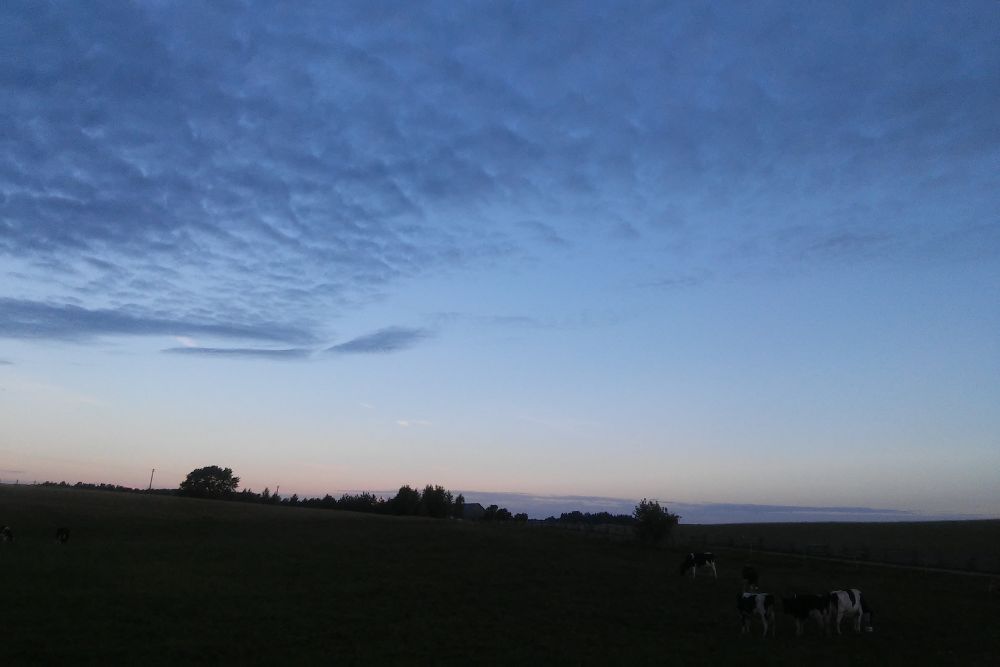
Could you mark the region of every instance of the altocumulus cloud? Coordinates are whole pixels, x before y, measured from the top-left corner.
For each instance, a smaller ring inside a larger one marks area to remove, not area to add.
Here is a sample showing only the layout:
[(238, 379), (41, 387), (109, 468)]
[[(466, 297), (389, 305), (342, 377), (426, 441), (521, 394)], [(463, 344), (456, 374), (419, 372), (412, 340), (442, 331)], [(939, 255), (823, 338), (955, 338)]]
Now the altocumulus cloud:
[[(759, 5), (592, 3), (298, 3), (291, 9), (272, 3), (32, 3), (0, 2), (0, 123), (0, 246), (6, 295), (36, 295), (43, 303), (6, 304), (18, 317), (1, 325), (4, 336), (82, 340), (99, 334), (192, 332), (294, 345), (349, 309), (388, 292), (399, 281), (478, 263), (570, 252), (597, 238), (609, 251), (654, 252), (674, 275), (696, 275), (721, 256), (736, 271), (740, 263), (842, 261), (947, 244), (997, 250), (995, 169), (1000, 128), (1000, 54), (995, 35), (1000, 9), (995, 2), (927, 4), (917, 13), (902, 5), (859, 2)], [(332, 348), (342, 352), (378, 351), (380, 339), (360, 339)], [(406, 336), (386, 335), (385, 345), (405, 344)]]

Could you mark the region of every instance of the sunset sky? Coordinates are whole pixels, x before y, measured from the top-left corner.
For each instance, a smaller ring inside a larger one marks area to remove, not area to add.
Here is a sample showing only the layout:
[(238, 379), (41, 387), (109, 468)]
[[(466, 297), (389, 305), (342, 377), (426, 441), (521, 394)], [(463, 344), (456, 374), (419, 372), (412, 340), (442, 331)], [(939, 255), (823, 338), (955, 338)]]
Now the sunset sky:
[(841, 506), (1000, 516), (1000, 2), (871, 3), (448, 2), (0, 3), (0, 480), (113, 482), (134, 486), (175, 486), (193, 467), (232, 466), (247, 487), (305, 495), (434, 483), (458, 491), (660, 499), (665, 502)]

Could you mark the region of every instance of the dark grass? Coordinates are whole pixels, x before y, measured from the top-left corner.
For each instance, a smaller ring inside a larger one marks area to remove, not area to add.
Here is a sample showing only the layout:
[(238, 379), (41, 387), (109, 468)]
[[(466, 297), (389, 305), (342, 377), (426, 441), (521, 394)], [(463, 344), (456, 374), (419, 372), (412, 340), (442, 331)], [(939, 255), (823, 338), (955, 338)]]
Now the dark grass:
[(829, 546), (829, 555), (833, 557), (865, 554), (870, 560), (917, 566), (1000, 573), (1000, 520), (875, 523), (796, 523), (704, 525), (680, 525), (678, 532), (679, 540), (690, 544), (731, 545), (762, 545), (765, 550), (801, 551), (809, 545)]
[[(763, 587), (778, 593), (858, 586), (877, 609), (875, 634), (794, 638), (790, 619), (780, 618), (777, 640), (739, 636), (735, 603), (743, 560), (721, 558), (719, 578), (680, 579), (676, 573), (681, 554), (589, 539), (553, 530), (386, 517), (326, 511), (60, 489), (0, 486), (0, 522), (15, 526), (17, 543), (0, 545), (0, 647), (2, 664), (559, 664), (864, 664), (996, 664), (1000, 651), (1000, 600), (990, 599), (981, 578), (806, 561), (792, 557), (755, 556)], [(69, 545), (56, 545), (53, 534), (59, 524), (72, 527)]]

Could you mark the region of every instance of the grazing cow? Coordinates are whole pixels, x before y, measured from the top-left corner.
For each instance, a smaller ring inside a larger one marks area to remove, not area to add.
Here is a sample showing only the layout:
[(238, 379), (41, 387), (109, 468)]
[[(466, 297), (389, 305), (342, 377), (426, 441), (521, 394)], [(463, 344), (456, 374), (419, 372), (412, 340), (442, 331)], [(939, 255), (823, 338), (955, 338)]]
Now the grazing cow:
[(61, 527), (57, 529), (55, 538), (57, 543), (61, 544), (65, 544), (69, 539), (69, 532), (70, 532), (68, 527)]
[(752, 619), (755, 615), (760, 619), (763, 629), (762, 637), (766, 637), (769, 626), (773, 638), (776, 632), (776, 627), (774, 609), (774, 596), (766, 593), (740, 593), (737, 598), (737, 608), (741, 617), (741, 634), (749, 633)]
[(758, 591), (758, 572), (752, 565), (745, 565), (742, 569), (741, 573), (744, 586), (744, 591)]
[(841, 634), (840, 624), (843, 618), (853, 619), (855, 632), (860, 632), (863, 628), (870, 633), (873, 629), (871, 622), (872, 611), (859, 589), (854, 588), (843, 590), (835, 590), (828, 594), (828, 612), (829, 620), (836, 630), (837, 634)]
[(811, 617), (820, 628), (826, 630), (826, 621), (829, 604), (829, 595), (801, 594), (792, 594), (791, 597), (782, 598), (783, 611), (794, 618), (796, 626), (796, 635), (801, 637), (805, 625)]
[(9, 526), (3, 525), (5, 526), (0, 527), (0, 542), (14, 542), (14, 536), (12, 530)]
[(697, 552), (690, 553), (685, 557), (680, 566), (680, 575), (685, 576), (689, 570), (693, 579), (696, 575), (696, 572), (699, 567), (707, 567), (711, 569), (715, 578), (717, 579), (717, 573), (714, 555), (710, 552)]

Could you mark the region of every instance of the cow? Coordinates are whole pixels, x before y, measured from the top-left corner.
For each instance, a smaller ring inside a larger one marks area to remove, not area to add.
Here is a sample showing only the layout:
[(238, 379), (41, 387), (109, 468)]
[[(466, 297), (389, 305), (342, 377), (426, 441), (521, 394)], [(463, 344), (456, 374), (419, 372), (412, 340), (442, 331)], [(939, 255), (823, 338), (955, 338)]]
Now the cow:
[(696, 577), (696, 572), (699, 567), (707, 567), (711, 569), (715, 578), (717, 579), (717, 573), (714, 554), (710, 552), (694, 552), (686, 555), (680, 566), (679, 571), (681, 576), (686, 575), (690, 570), (692, 578)]
[(59, 527), (56, 531), (55, 538), (57, 543), (64, 544), (68, 542), (70, 532), (68, 527)]
[(762, 637), (766, 638), (769, 626), (773, 637), (775, 636), (776, 630), (774, 607), (774, 596), (766, 593), (744, 593), (739, 594), (737, 598), (737, 606), (741, 619), (741, 634), (749, 634), (752, 619), (755, 615), (760, 619), (763, 629)]
[(758, 579), (759, 579), (757, 570), (752, 565), (745, 565), (742, 569), (741, 574), (743, 581), (744, 591), (758, 591)]
[(791, 615), (795, 621), (797, 636), (802, 636), (805, 624), (812, 618), (822, 630), (828, 631), (826, 622), (829, 605), (829, 594), (792, 594), (791, 597), (782, 598), (782, 605), (784, 613)]
[(14, 535), (12, 530), (9, 526), (3, 525), (5, 526), (0, 527), (0, 542), (14, 542)]
[(859, 589), (851, 588), (851, 589), (831, 591), (828, 596), (828, 618), (838, 634), (841, 634), (841, 622), (843, 618), (853, 619), (855, 632), (861, 632), (862, 627), (868, 632), (874, 630), (871, 623), (872, 611), (866, 600)]

